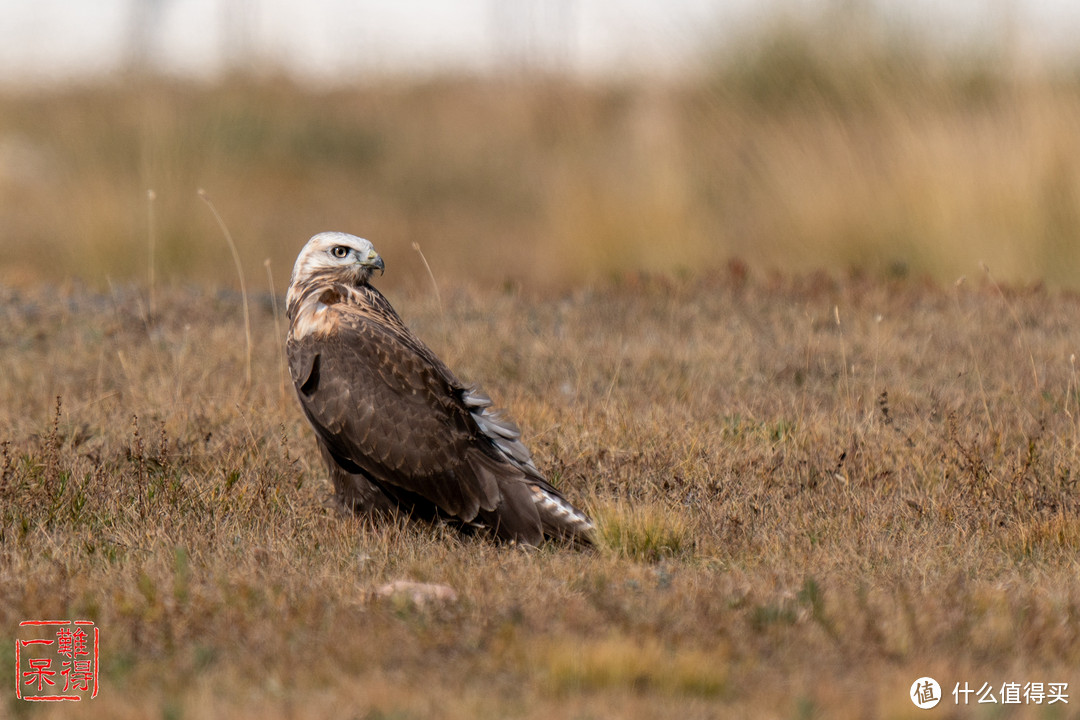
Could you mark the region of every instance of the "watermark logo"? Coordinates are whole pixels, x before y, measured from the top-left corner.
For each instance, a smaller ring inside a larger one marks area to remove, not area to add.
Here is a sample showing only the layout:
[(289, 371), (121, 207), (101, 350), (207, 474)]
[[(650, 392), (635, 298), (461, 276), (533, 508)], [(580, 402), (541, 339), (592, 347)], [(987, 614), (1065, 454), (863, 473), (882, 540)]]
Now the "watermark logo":
[(19, 636), (15, 641), (16, 697), (28, 701), (78, 701), (95, 698), (98, 692), (99, 630), (91, 620), (29, 620), (20, 623)]
[[(954, 705), (985, 704), (1020, 705), (1038, 705), (1069, 704), (1068, 682), (1031, 681), (1022, 683), (1013, 681), (1002, 682), (998, 685), (982, 682), (976, 685), (964, 681), (955, 683), (951, 693)], [(909, 696), (915, 706), (922, 709), (929, 709), (938, 705), (943, 699), (941, 685), (933, 678), (926, 676), (917, 679), (910, 687)]]
[(929, 709), (935, 707), (940, 701), (942, 696), (940, 684), (932, 677), (925, 676), (919, 678), (911, 685), (910, 696), (915, 706), (921, 709)]

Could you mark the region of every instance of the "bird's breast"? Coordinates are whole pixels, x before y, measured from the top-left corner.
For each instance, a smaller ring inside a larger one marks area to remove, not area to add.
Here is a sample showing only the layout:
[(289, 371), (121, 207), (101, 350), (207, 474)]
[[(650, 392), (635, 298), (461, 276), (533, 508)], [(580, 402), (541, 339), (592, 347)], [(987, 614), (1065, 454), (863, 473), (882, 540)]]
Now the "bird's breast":
[(336, 328), (337, 318), (330, 306), (318, 301), (314, 301), (302, 304), (292, 321), (291, 333), (295, 339), (299, 340), (310, 335), (324, 336), (329, 334)]

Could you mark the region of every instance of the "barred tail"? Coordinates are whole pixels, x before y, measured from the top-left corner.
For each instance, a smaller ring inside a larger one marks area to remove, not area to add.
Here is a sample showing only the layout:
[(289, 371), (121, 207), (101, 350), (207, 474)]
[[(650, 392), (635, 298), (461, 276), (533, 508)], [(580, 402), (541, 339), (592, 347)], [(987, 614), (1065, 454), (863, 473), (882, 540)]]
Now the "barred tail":
[(595, 525), (588, 516), (557, 493), (537, 485), (529, 485), (539, 515), (545, 535), (575, 540), (586, 544), (592, 544), (594, 540)]
[[(593, 543), (595, 526), (588, 516), (569, 502), (551, 486), (536, 467), (526, 446), (522, 443), (520, 430), (516, 424), (501, 411), (493, 407), (491, 399), (476, 386), (462, 388), (461, 398), (481, 434), (486, 437), (506, 467), (514, 469), (509, 473), (495, 471), (495, 475), (500, 477), (499, 485), (502, 502), (498, 513), (487, 513), (494, 520), (497, 534), (504, 538), (536, 545), (546, 536), (569, 539), (589, 545)], [(479, 473), (484, 462), (474, 462), (474, 470)]]

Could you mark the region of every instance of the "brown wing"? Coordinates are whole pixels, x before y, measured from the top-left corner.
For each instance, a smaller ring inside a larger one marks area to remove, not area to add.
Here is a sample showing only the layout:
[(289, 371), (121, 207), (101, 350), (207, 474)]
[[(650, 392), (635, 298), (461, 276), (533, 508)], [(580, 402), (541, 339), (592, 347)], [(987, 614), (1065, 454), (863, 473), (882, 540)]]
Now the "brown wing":
[(494, 511), (500, 502), (499, 482), (489, 450), (485, 449), (461, 397), (461, 387), (442, 363), (433, 360), (429, 350), (400, 326), (344, 303), (327, 308), (334, 316), (335, 331), (327, 335), (312, 334), (289, 342), (290, 369), (305, 413), (335, 460), (350, 472), (360, 472), (381, 484), (395, 486), (431, 501), (445, 512), (471, 522), (480, 511)]

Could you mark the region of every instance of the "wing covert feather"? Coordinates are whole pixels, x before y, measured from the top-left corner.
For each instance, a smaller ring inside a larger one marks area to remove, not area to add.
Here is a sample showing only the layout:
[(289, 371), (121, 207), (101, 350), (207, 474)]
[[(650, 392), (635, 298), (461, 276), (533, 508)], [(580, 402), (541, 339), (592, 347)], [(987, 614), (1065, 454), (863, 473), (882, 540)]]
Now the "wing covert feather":
[(477, 442), (469, 423), (469, 412), (460, 399), (460, 384), (440, 362), (431, 363), (431, 352), (418, 352), (413, 336), (404, 343), (399, 330), (391, 324), (377, 322), (340, 304), (328, 309), (336, 314), (335, 332), (325, 335), (311, 335), (289, 342), (290, 367), (304, 411), (333, 455), (343, 458), (381, 482), (392, 484), (431, 499), (446, 512), (471, 521), (480, 510), (492, 510), (499, 504), (500, 492), (494, 478), (473, 472), (467, 459)]

